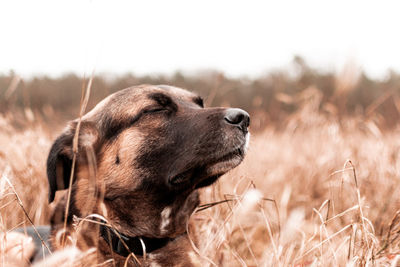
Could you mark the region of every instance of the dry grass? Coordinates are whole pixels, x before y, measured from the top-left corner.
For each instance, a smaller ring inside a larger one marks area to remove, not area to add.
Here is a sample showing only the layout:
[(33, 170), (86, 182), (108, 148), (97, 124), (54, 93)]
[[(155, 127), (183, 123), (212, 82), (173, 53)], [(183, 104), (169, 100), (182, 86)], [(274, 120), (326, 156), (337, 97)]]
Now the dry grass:
[[(197, 228), (191, 234), (201, 237), (197, 249), (210, 265), (226, 266), (397, 266), (400, 262), (400, 215), (396, 212), (400, 211), (400, 130), (382, 131), (374, 124), (353, 118), (340, 121), (320, 115), (312, 101), (290, 119), (284, 129), (267, 128), (262, 132), (253, 135), (249, 152), (243, 164), (222, 178), (213, 186), (202, 191), (202, 203), (210, 203), (222, 200), (227, 201), (196, 213), (191, 217)], [(47, 188), (45, 161), (52, 140), (58, 132), (42, 123), (34, 123), (19, 131), (12, 127), (12, 118), (0, 117), (0, 227), (0, 231), (4, 232), (29, 223), (5, 177), (12, 183), (29, 216), (36, 225), (48, 223)], [(5, 247), (2, 239), (0, 248)]]

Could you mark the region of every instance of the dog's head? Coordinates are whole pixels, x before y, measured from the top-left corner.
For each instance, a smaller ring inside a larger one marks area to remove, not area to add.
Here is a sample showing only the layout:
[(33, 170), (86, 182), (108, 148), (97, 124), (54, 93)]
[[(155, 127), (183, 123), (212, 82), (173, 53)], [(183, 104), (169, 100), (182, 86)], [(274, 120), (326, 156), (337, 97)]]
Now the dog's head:
[[(79, 131), (77, 147), (73, 149), (73, 141), (78, 124), (78, 120), (71, 122), (65, 131), (55, 141), (50, 151), (47, 164), (47, 170), (50, 188), (48, 200), (53, 201), (56, 191), (69, 188), (72, 164), (75, 150), (76, 162), (72, 187), (72, 202), (71, 213), (81, 217), (94, 212), (102, 213), (122, 233), (132, 236), (144, 236), (155, 237), (174, 236), (185, 231), (185, 222), (198, 204), (197, 189), (211, 184), (242, 161), (248, 144), (249, 115), (241, 109), (223, 108), (204, 108), (202, 99), (193, 93), (172, 86), (153, 86), (146, 85), (129, 88), (115, 93), (105, 99), (82, 118)], [(104, 203), (106, 212), (98, 207), (100, 202)]]

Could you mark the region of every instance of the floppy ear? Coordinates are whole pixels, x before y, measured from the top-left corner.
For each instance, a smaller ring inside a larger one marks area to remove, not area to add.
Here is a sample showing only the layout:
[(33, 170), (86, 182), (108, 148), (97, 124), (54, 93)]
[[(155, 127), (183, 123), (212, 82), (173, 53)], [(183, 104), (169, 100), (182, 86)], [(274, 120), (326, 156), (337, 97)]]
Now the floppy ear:
[[(54, 142), (50, 150), (47, 161), (47, 173), (49, 185), (49, 202), (53, 202), (56, 191), (66, 189), (69, 187), (73, 155), (73, 140), (76, 132), (77, 122), (73, 121), (69, 126)], [(89, 147), (93, 148), (95, 151), (100, 139), (98, 131), (93, 122), (83, 122), (82, 120), (80, 128), (78, 142), (78, 152), (76, 160), (76, 164), (83, 163), (86, 161), (86, 155), (85, 150)]]

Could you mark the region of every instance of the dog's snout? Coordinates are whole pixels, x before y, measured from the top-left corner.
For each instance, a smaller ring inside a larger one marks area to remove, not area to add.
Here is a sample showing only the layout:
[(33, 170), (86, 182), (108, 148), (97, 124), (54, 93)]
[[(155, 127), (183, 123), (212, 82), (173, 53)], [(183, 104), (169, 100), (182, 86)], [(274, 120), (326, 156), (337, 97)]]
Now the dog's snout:
[(231, 108), (226, 110), (225, 116), (224, 118), (227, 123), (237, 126), (243, 130), (245, 130), (246, 131), (249, 126), (250, 122), (250, 118), (249, 114), (245, 111), (241, 109), (235, 108)]

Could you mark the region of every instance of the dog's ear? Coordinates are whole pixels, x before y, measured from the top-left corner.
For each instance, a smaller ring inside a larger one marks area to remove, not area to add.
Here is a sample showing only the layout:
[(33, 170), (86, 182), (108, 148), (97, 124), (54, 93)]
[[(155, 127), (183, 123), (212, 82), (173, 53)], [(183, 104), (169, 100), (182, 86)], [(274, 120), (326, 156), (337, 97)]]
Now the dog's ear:
[[(53, 201), (57, 190), (68, 189), (70, 181), (73, 156), (73, 142), (78, 123), (74, 120), (61, 135), (54, 142), (50, 150), (47, 161), (47, 173), (49, 185), (49, 202)], [(76, 160), (76, 164), (82, 164), (86, 162), (86, 150), (91, 147), (95, 152), (100, 141), (99, 132), (93, 122), (86, 122), (82, 121), (80, 126), (78, 142), (78, 148)]]

